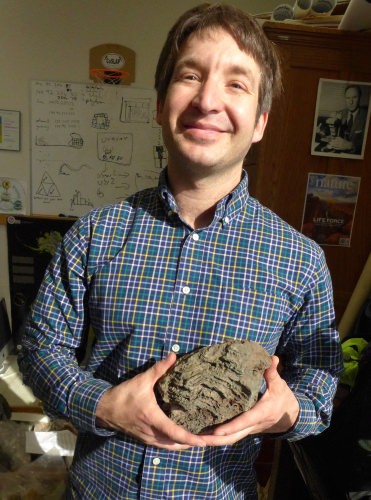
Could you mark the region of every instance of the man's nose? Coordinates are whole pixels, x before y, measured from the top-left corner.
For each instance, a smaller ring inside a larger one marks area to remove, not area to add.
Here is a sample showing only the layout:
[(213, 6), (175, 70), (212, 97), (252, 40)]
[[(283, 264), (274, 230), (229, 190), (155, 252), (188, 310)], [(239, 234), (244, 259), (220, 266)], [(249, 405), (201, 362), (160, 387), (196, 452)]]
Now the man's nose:
[(197, 107), (202, 113), (219, 112), (223, 104), (220, 86), (217, 82), (208, 79), (201, 83), (194, 98), (192, 102), (193, 106)]

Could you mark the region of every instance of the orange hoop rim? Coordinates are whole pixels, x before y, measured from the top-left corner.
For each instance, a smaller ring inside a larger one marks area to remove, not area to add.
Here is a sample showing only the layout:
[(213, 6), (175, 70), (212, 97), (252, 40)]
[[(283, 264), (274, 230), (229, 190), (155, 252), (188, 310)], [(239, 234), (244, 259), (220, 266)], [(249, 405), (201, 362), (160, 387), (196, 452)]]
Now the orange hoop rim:
[(129, 72), (121, 70), (104, 68), (91, 68), (90, 71), (90, 75), (100, 81), (107, 80), (113, 80), (111, 81), (119, 80), (123, 80), (127, 78), (129, 76)]

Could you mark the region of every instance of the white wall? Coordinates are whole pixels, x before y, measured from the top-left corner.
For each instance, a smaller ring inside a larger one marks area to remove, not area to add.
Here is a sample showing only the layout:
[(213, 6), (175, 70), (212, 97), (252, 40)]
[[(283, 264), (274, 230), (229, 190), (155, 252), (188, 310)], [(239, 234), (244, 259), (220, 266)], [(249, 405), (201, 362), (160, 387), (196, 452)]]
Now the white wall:
[[(133, 85), (144, 87), (153, 86), (153, 78), (157, 58), (168, 31), (179, 15), (189, 8), (199, 4), (201, 0), (0, 0), (0, 109), (21, 111), (21, 152), (15, 152), (0, 150), (0, 177), (12, 177), (22, 182), (27, 188), (30, 184), (30, 136), (29, 132), (30, 110), (29, 101), (31, 80), (50, 80), (76, 82), (88, 82), (89, 52), (91, 47), (105, 43), (121, 44), (134, 50), (136, 54), (136, 80)], [(0, 297), (4, 296), (9, 304), (6, 227), (0, 224)], [(270, 11), (279, 4), (279, 0), (236, 0), (225, 1), (253, 14)], [(30, 199), (26, 213), (30, 213)]]

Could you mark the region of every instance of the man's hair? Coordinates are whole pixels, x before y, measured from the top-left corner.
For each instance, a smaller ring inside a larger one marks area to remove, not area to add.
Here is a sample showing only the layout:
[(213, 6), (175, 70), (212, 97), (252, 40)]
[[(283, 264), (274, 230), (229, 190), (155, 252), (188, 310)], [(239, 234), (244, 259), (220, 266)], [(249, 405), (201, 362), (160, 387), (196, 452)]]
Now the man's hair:
[(194, 33), (206, 30), (223, 29), (232, 36), (240, 48), (250, 55), (254, 59), (261, 71), (258, 101), (257, 118), (264, 112), (268, 112), (271, 107), (273, 96), (279, 93), (281, 89), (281, 75), (279, 59), (275, 46), (268, 39), (260, 26), (252, 16), (235, 7), (229, 5), (205, 3), (186, 11), (178, 20), (169, 32), (158, 61), (155, 76), (155, 87), (159, 102), (163, 103), (165, 99), (179, 53), (185, 41)]

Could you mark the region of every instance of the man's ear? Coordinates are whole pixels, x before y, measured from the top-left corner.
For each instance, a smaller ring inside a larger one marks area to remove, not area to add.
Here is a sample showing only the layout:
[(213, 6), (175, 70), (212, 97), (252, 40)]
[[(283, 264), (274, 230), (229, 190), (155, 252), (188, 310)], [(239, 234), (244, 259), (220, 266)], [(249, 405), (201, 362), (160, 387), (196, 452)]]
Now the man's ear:
[(260, 115), (256, 124), (253, 136), (252, 143), (254, 143), (258, 142), (262, 139), (268, 120), (269, 112), (265, 112)]
[(159, 100), (161, 99), (157, 98), (156, 107), (156, 120), (157, 124), (161, 126), (162, 124), (162, 115), (163, 103)]

